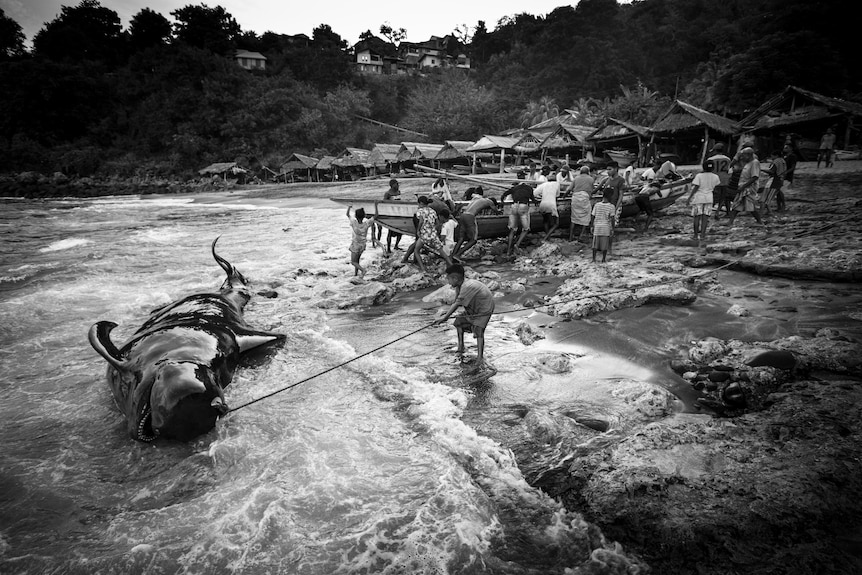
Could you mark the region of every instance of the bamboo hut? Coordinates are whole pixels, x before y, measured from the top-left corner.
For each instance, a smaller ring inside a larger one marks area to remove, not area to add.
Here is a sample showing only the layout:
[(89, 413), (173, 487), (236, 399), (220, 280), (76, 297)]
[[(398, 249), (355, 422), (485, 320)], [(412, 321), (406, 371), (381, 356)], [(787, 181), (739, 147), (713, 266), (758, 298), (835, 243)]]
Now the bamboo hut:
[(326, 178), (331, 181), (334, 168), (333, 164), (335, 157), (333, 156), (326, 155), (319, 160), (315, 167), (317, 181), (322, 181)]
[(815, 159), (820, 138), (827, 128), (832, 128), (836, 136), (836, 145), (839, 149), (848, 150), (854, 149), (857, 153), (862, 141), (859, 135), (859, 118), (862, 118), (862, 104), (823, 95), (790, 85), (786, 87), (783, 91), (770, 99), (740, 121), (741, 129), (757, 137), (758, 152), (765, 153), (781, 148), (786, 143), (792, 143), (801, 154), (803, 159)]
[(361, 174), (367, 176), (371, 166), (369, 159), (371, 151), (366, 149), (347, 147), (333, 160), (332, 165), (337, 171), (339, 175), (339, 179), (346, 180), (354, 179), (354, 176)]
[(729, 151), (732, 144), (731, 136), (739, 132), (739, 124), (731, 119), (712, 113), (677, 99), (667, 112), (649, 128), (651, 135), (650, 145), (654, 143), (667, 149), (671, 149), (679, 161), (702, 163), (706, 159), (707, 153), (715, 141), (726, 141)]
[(398, 162), (403, 163), (407, 162), (412, 163), (413, 154), (414, 154), (416, 147), (420, 143), (416, 142), (401, 142), (396, 158)]
[(313, 172), (318, 163), (318, 159), (313, 157), (307, 156), (300, 154), (294, 153), (282, 164), (279, 176), (284, 176), (286, 181), (289, 176), (292, 182), (295, 180), (295, 176), (297, 172), (305, 171), (307, 181), (311, 181)]
[(617, 152), (624, 152), (633, 157), (638, 168), (646, 165), (648, 161), (647, 144), (649, 137), (649, 128), (613, 118), (607, 118), (597, 129), (587, 136), (586, 141), (598, 151), (604, 152), (613, 159), (618, 160), (615, 156)]

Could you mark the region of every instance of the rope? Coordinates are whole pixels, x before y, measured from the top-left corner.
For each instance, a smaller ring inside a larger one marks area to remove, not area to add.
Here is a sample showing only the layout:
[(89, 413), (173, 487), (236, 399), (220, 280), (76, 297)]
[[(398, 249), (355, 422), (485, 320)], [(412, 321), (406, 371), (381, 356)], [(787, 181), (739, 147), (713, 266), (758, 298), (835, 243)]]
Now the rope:
[[(583, 295), (560, 301), (531, 307), (517, 307), (500, 311), (495, 311), (490, 315), (499, 315), (521, 311), (534, 310), (550, 306), (563, 304), (591, 298), (598, 298), (616, 294), (667, 285), (681, 281), (688, 281), (709, 275), (730, 267), (740, 262), (743, 258), (739, 258), (717, 267), (701, 273), (666, 280), (643, 286), (633, 286), (608, 290), (594, 294)], [(398, 342), (435, 325), (431, 323), (354, 357), (301, 380), (240, 405), (227, 411), (225, 415), (232, 413), (305, 383), (340, 368)], [(857, 216), (855, 214), (829, 223), (823, 226), (795, 236), (797, 238), (804, 237), (827, 229)], [(781, 241), (776, 241), (761, 247), (766, 248), (776, 246)], [(470, 315), (464, 315), (460, 317), (474, 317)]]

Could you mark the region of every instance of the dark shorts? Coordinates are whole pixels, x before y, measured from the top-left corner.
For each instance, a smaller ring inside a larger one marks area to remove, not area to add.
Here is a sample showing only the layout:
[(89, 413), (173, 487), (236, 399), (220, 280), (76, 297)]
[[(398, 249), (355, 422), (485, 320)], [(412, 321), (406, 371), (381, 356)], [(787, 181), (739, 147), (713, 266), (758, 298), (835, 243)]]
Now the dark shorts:
[(455, 318), (453, 325), (457, 328), (459, 327), (465, 330), (469, 330), (475, 333), (475, 328), (479, 328), (484, 329), (490, 321), (490, 315), (479, 316), (468, 318), (462, 315), (460, 315)]
[(648, 194), (639, 194), (635, 196), (635, 202), (641, 212), (643, 212), (649, 215), (653, 215), (653, 209)]

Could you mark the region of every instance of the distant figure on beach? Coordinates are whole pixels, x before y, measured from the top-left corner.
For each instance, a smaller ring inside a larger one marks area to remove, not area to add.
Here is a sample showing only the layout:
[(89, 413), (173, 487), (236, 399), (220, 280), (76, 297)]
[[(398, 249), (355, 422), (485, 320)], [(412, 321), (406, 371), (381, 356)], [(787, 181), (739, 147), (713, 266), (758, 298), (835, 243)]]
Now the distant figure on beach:
[(821, 138), (817, 162), (817, 168), (819, 168), (821, 161), (825, 162), (825, 167), (827, 168), (833, 166), (833, 151), (835, 146), (836, 138), (832, 128), (830, 126), (826, 131)]
[(438, 177), (432, 185), (432, 191), (431, 189), (432, 196), (438, 196), (441, 200), (447, 204), (451, 204), (453, 201), (450, 188), (446, 179)]
[[(462, 211), (458, 217), (459, 227), (458, 225), (459, 238), (454, 249), (454, 257), (460, 257), (471, 249), (478, 241), (478, 228), (476, 217), (482, 210), (491, 209), (497, 212), (497, 204), (495, 198), (485, 198), (483, 188), (480, 186), (474, 189), (470, 203)], [(468, 242), (463, 248), (461, 247), (464, 241)]]
[[(507, 242), (507, 255), (512, 255), (513, 249), (513, 241), (514, 235), (517, 230), (521, 230), (520, 236), (514, 246), (517, 249), (530, 230), (530, 203), (538, 204), (532, 187), (526, 184), (517, 184), (504, 192), (500, 199), (502, 203), (511, 194), (513, 202), (509, 216), (508, 223), (509, 232)], [(547, 166), (542, 168), (544, 171)]]
[(578, 240), (582, 236), (584, 231), (589, 227), (590, 223), (592, 206), (591, 205), (591, 196), (593, 192), (595, 180), (590, 174), (590, 167), (585, 165), (579, 169), (579, 174), (575, 176), (573, 180), (571, 200), (571, 216), (569, 232), (569, 242), (573, 241), (577, 234)]
[(731, 213), (726, 225), (731, 226), (740, 212), (751, 212), (758, 223), (763, 223), (758, 209), (758, 184), (761, 174), (760, 164), (755, 155), (753, 148), (746, 147), (739, 151), (738, 158), (743, 167), (739, 171), (738, 189), (731, 207)]
[(660, 196), (661, 190), (661, 184), (654, 180), (649, 182), (641, 188), (635, 196), (635, 202), (639, 209), (638, 215), (644, 212), (647, 216), (643, 231), (647, 231), (654, 215), (654, 212), (651, 201), (651, 195), (655, 194)]
[(541, 199), (537, 210), (542, 214), (545, 235), (542, 241), (546, 241), (557, 228), (559, 221), (559, 215), (557, 205), (557, 200), (558, 196), (562, 190), (562, 184), (557, 180), (551, 180), (538, 185), (534, 191), (534, 196)]
[(534, 174), (533, 181), (542, 183), (548, 181), (548, 177), (551, 171), (549, 166), (545, 165), (541, 167), (541, 168), (539, 173)]
[(777, 207), (777, 211), (783, 211), (785, 206), (785, 199), (782, 191), (783, 181), (786, 171), (786, 163), (780, 152), (776, 150), (770, 155), (771, 165), (767, 173), (771, 178), (770, 183), (762, 204), (768, 214), (770, 211), (770, 204), (773, 198), (776, 198)]
[(714, 173), (714, 163), (708, 159), (703, 166), (703, 171), (695, 175), (692, 184), (692, 190), (687, 199), (687, 205), (693, 204), (691, 213), (693, 217), (693, 239), (697, 241), (706, 240), (708, 223), (714, 203), (714, 191), (720, 184), (720, 177)]
[(640, 179), (644, 182), (653, 182), (656, 178), (656, 162), (650, 162), (645, 170), (641, 174)]
[(597, 251), (602, 253), (602, 263), (606, 263), (606, 256), (610, 246), (611, 238), (613, 231), (613, 223), (615, 218), (616, 210), (613, 200), (613, 190), (610, 188), (606, 188), (603, 193), (603, 197), (601, 202), (594, 204), (592, 211), (592, 227), (593, 231), (592, 252), (592, 262), (596, 261)]
[(728, 189), (730, 174), (730, 170), (731, 158), (724, 154), (724, 145), (719, 142), (714, 145), (707, 160), (713, 163), (713, 172), (719, 177), (720, 183), (713, 192), (713, 204), (716, 211), (716, 218), (718, 218), (722, 206), (724, 206), (726, 215), (730, 215), (730, 206), (733, 198)]
[(464, 314), (457, 316), (453, 324), (457, 329), (458, 345), (457, 352), (462, 355), (465, 351), (464, 340), (464, 330), (470, 328), (477, 342), (477, 364), (482, 365), (484, 361), (484, 333), (491, 316), (494, 312), (495, 306), (493, 295), (487, 286), (479, 281), (465, 278), (465, 271), (462, 265), (454, 264), (447, 267), (446, 272), (447, 283), (455, 289), (455, 300), (445, 315), (434, 322), (437, 326), (447, 321), (452, 314), (460, 307), (464, 307)]
[[(351, 262), (355, 269), (355, 275), (364, 276), (367, 270), (360, 263), (360, 257), (366, 248), (368, 232), (375, 222), (375, 217), (365, 220), (366, 215), (364, 209), (360, 208), (355, 211), (355, 217), (351, 218), (352, 205), (347, 207), (347, 216), (353, 233), (349, 250), (351, 254)], [(372, 243), (375, 248), (377, 245), (377, 239), (372, 235)]]
[[(401, 200), (401, 194), (398, 181), (392, 177), (389, 182), (389, 189), (384, 194), (384, 200)], [(394, 250), (400, 250), (399, 245), (402, 237), (401, 233), (387, 229), (386, 246), (386, 254), (388, 255), (392, 253), (391, 243), (394, 238), (395, 241)], [(377, 239), (380, 240), (380, 231), (383, 227), (378, 225), (378, 232)]]

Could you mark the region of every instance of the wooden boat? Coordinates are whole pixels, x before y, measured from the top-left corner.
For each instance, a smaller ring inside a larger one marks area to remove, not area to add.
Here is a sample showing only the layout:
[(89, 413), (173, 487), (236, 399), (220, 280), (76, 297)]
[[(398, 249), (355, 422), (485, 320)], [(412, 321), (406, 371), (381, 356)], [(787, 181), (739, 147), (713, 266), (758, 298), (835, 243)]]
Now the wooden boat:
[[(407, 201), (362, 199), (356, 198), (331, 198), (334, 202), (347, 206), (352, 206), (356, 209), (363, 208), (367, 215), (376, 215), (378, 222), (388, 229), (409, 236), (415, 236), (413, 217), (418, 207), (418, 203)], [(512, 207), (512, 203), (504, 203), (502, 215), (487, 209), (476, 216), (479, 239), (485, 239), (508, 236), (508, 217)], [(652, 207), (657, 212), (671, 205), (680, 197), (688, 193), (691, 179), (687, 178), (674, 182), (670, 182), (663, 185), (659, 194), (651, 196)], [(561, 229), (568, 229), (571, 213), (571, 197), (558, 198), (559, 225)], [(626, 191), (623, 198), (621, 218), (635, 217), (640, 211), (634, 200), (636, 193)], [(534, 207), (531, 211), (530, 232), (536, 233), (544, 231), (542, 215)], [(466, 206), (469, 202), (459, 200), (456, 204)], [(600, 200), (594, 197), (593, 202)]]
[(609, 149), (611, 150), (605, 150), (605, 154), (609, 156), (612, 160), (616, 161), (621, 168), (624, 168), (632, 164), (636, 161), (637, 157), (635, 153), (625, 150)]

